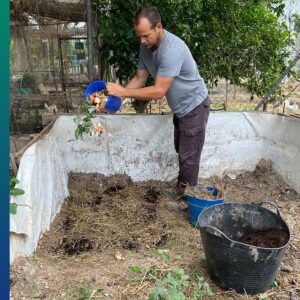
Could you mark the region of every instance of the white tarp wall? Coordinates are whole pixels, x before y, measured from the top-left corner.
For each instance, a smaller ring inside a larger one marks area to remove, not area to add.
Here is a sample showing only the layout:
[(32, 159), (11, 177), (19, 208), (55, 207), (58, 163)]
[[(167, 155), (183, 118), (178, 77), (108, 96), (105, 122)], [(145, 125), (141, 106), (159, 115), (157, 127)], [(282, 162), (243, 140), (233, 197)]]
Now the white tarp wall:
[[(25, 190), (25, 194), (12, 199), (12, 201), (24, 205), (18, 207), (17, 215), (11, 215), (10, 228), (11, 233), (10, 242), (10, 255), (11, 263), (16, 257), (31, 255), (36, 248), (39, 238), (48, 229), (55, 216), (59, 211), (64, 199), (69, 195), (67, 185), (69, 172), (98, 172), (108, 176), (117, 173), (127, 173), (135, 181), (154, 179), (168, 181), (177, 177), (177, 157), (173, 144), (173, 128), (171, 115), (108, 115), (96, 117), (95, 122), (100, 121), (104, 126), (104, 132), (101, 137), (86, 137), (83, 142), (74, 140), (75, 125), (72, 116), (63, 116), (58, 118), (50, 132), (42, 139), (28, 148), (22, 157), (18, 173), (18, 177), (21, 183), (17, 186)], [(211, 113), (208, 123), (205, 143), (200, 166), (200, 177), (208, 177), (214, 175), (221, 176), (225, 173), (236, 173), (247, 170), (252, 171), (261, 158), (271, 159), (276, 169), (296, 191), (300, 192), (300, 119), (261, 113), (223, 113)]]

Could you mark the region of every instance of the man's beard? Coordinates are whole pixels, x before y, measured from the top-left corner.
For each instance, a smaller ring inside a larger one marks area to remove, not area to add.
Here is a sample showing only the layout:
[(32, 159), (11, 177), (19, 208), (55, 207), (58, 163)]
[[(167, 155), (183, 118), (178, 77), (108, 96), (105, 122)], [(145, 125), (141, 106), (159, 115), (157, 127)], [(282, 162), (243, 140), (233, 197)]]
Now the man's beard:
[(154, 46), (152, 45), (148, 45), (150, 44), (143, 43), (143, 47), (144, 46), (149, 49), (150, 49)]
[(152, 51), (156, 50), (158, 47), (157, 43), (155, 44), (149, 44), (143, 43), (143, 47), (144, 46), (148, 49)]

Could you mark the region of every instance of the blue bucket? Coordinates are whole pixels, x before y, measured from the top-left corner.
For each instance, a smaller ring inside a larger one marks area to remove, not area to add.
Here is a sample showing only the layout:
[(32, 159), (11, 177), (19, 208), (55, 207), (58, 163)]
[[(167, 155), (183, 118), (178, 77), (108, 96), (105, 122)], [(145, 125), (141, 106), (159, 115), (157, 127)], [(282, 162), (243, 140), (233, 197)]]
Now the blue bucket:
[[(201, 198), (191, 195), (186, 194), (186, 197), (188, 205), (188, 210), (189, 214), (190, 222), (194, 227), (197, 227), (199, 214), (206, 208), (214, 205), (219, 204), (224, 202), (224, 197), (218, 199), (212, 200)], [(214, 197), (218, 195), (218, 189), (212, 186), (204, 186), (198, 185), (197, 188), (200, 191), (204, 189), (205, 189)]]
[[(109, 96), (109, 97), (103, 110), (103, 112), (112, 113), (114, 113), (118, 111), (121, 107), (122, 101), (120, 97), (113, 96)], [(89, 97), (92, 93), (99, 92), (100, 92), (106, 88), (106, 84), (104, 81), (98, 80), (99, 81), (95, 81), (88, 85), (88, 86), (85, 91), (85, 97), (86, 101), (89, 101)]]

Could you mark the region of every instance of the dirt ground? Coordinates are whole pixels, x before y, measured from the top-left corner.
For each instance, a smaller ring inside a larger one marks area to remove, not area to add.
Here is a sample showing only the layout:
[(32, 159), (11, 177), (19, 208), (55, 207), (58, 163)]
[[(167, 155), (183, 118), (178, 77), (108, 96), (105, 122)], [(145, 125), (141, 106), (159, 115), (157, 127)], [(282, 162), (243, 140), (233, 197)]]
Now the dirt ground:
[(172, 287), (169, 291), (169, 300), (184, 299), (256, 299), (264, 300), (273, 299), (284, 299), (295, 300), (300, 297), (300, 220), (300, 196), (287, 185), (273, 170), (268, 162), (262, 161), (253, 173), (247, 172), (237, 175), (227, 175), (222, 178), (215, 177), (201, 180), (201, 184), (216, 185), (226, 187), (225, 201), (247, 203), (251, 202), (272, 201), (278, 206), (291, 231), (290, 245), (281, 265), (280, 270), (272, 286), (266, 293), (252, 296), (238, 294), (232, 291), (225, 291), (216, 286), (211, 280), (207, 271), (206, 262), (201, 243), (199, 230), (190, 225), (187, 210), (181, 209), (185, 203), (177, 198), (174, 187), (175, 182), (150, 181), (135, 183), (126, 175), (116, 175), (108, 178), (100, 174), (92, 174), (70, 173), (69, 178), (70, 196), (64, 203), (60, 212), (55, 219), (50, 230), (41, 239), (37, 250), (30, 258), (18, 258), (11, 266), (11, 299), (19, 300), (26, 299), (156, 299), (163, 288)]

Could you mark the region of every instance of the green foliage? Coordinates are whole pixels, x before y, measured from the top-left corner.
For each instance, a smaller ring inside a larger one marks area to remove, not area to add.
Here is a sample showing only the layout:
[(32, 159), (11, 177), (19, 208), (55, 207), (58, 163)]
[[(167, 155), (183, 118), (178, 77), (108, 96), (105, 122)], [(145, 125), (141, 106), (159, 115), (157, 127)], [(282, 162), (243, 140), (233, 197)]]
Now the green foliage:
[(166, 295), (165, 290), (161, 281), (160, 280), (156, 280), (155, 286), (157, 287), (155, 289), (148, 298), (148, 300), (165, 299), (166, 299)]
[[(10, 179), (10, 196), (14, 196), (15, 197), (21, 195), (25, 193), (25, 191), (21, 189), (15, 187), (20, 181), (16, 178), (13, 176), (11, 176)], [(17, 209), (18, 205), (17, 203), (10, 203), (10, 214), (16, 215), (15, 214), (17, 213)]]
[(183, 268), (176, 267), (166, 274), (166, 276), (161, 280), (156, 280), (156, 287), (147, 300), (166, 299), (171, 300), (183, 300), (187, 298), (184, 293), (184, 289), (189, 285), (189, 276), (185, 272)]
[(21, 182), (17, 179), (18, 178), (12, 176), (11, 178), (10, 176), (10, 195), (13, 196), (18, 196), (24, 194), (25, 192), (24, 190), (14, 187)]
[[(208, 296), (208, 297), (214, 295), (209, 285), (202, 276), (196, 275), (191, 279), (185, 272), (183, 268), (175, 267), (170, 271), (165, 274), (155, 281), (155, 288), (149, 296), (148, 300), (154, 300), (158, 299), (165, 300), (183, 300), (187, 299), (192, 300), (197, 300), (203, 297)], [(191, 284), (195, 284), (196, 288), (191, 297), (187, 296), (186, 290)]]
[(76, 290), (76, 292), (77, 294), (75, 299), (78, 300), (87, 300), (92, 299), (92, 298), (95, 293), (103, 291), (103, 288), (99, 287), (94, 288), (89, 286), (83, 285)]
[(128, 1), (106, 0), (95, 0), (94, 2), (98, 9), (98, 18), (100, 26), (99, 36), (102, 40), (102, 44), (99, 46), (103, 57), (107, 60), (109, 64), (116, 67), (116, 75), (120, 80), (127, 81), (132, 76), (135, 69), (138, 57), (139, 42), (133, 30), (133, 18), (134, 14), (137, 9), (137, 2), (132, 0)]
[(168, 261), (169, 261), (171, 257), (169, 252), (161, 251), (158, 252), (158, 253), (161, 257), (163, 260)]
[(196, 275), (194, 277), (197, 287), (196, 290), (193, 294), (191, 298), (191, 300), (196, 300), (200, 299), (205, 296), (212, 296), (213, 294), (213, 293), (209, 285), (202, 276)]
[[(209, 285), (206, 281), (204, 277), (197, 274), (188, 275), (183, 268), (177, 266), (170, 268), (165, 264), (172, 261), (170, 256), (168, 256), (167, 260), (163, 257), (164, 262), (162, 267), (151, 266), (148, 269), (138, 265), (130, 266), (128, 267), (134, 274), (130, 277), (130, 281), (138, 282), (141, 284), (146, 281), (155, 283), (155, 287), (149, 295), (148, 300), (197, 300), (203, 297), (209, 297), (214, 295)], [(176, 260), (181, 259), (177, 256), (173, 258)]]
[(17, 212), (17, 210), (18, 204), (14, 203), (10, 203), (10, 214), (11, 214), (15, 215)]
[(129, 268), (133, 273), (137, 273), (138, 274), (142, 273), (142, 269), (143, 270), (141, 266), (137, 265), (133, 266), (129, 266)]
[[(95, 107), (88, 102), (84, 102), (81, 108), (81, 111), (76, 116), (73, 120), (77, 126), (77, 127), (75, 131), (75, 136), (76, 140), (81, 139), (82, 141), (83, 137), (83, 134), (87, 134), (92, 135), (92, 128), (93, 124), (92, 122), (92, 118), (94, 118), (95, 111)], [(80, 114), (82, 111), (86, 114), (82, 117)]]
[(272, 284), (271, 288), (276, 291), (281, 290), (281, 287), (279, 283), (275, 280), (274, 280)]
[[(217, 84), (219, 78), (225, 78), (230, 82), (244, 87), (261, 97), (272, 86), (285, 67), (284, 60), (290, 54), (284, 49), (290, 42), (286, 24), (280, 21), (279, 17), (283, 14), (284, 0), (264, 0), (260, 1), (252, 0), (180, 0), (176, 1), (172, 0), (161, 1), (157, 0), (149, 0), (144, 4), (157, 6), (161, 13), (163, 24), (166, 29), (182, 38), (188, 45), (200, 69), (200, 73), (208, 84)], [(102, 43), (100, 47), (103, 56), (110, 65), (115, 67), (118, 78), (125, 82), (132, 76), (137, 66), (139, 47), (139, 42), (133, 30), (133, 15), (142, 1), (93, 0), (98, 6), (99, 33)]]
[(294, 30), (298, 35), (300, 32), (300, 15), (296, 13), (295, 12), (292, 16), (294, 24)]
[(32, 93), (38, 93), (39, 91), (38, 82), (35, 76), (35, 75), (32, 74), (28, 72), (25, 72), (22, 77), (20, 84), (20, 88), (25, 88), (30, 89)]

